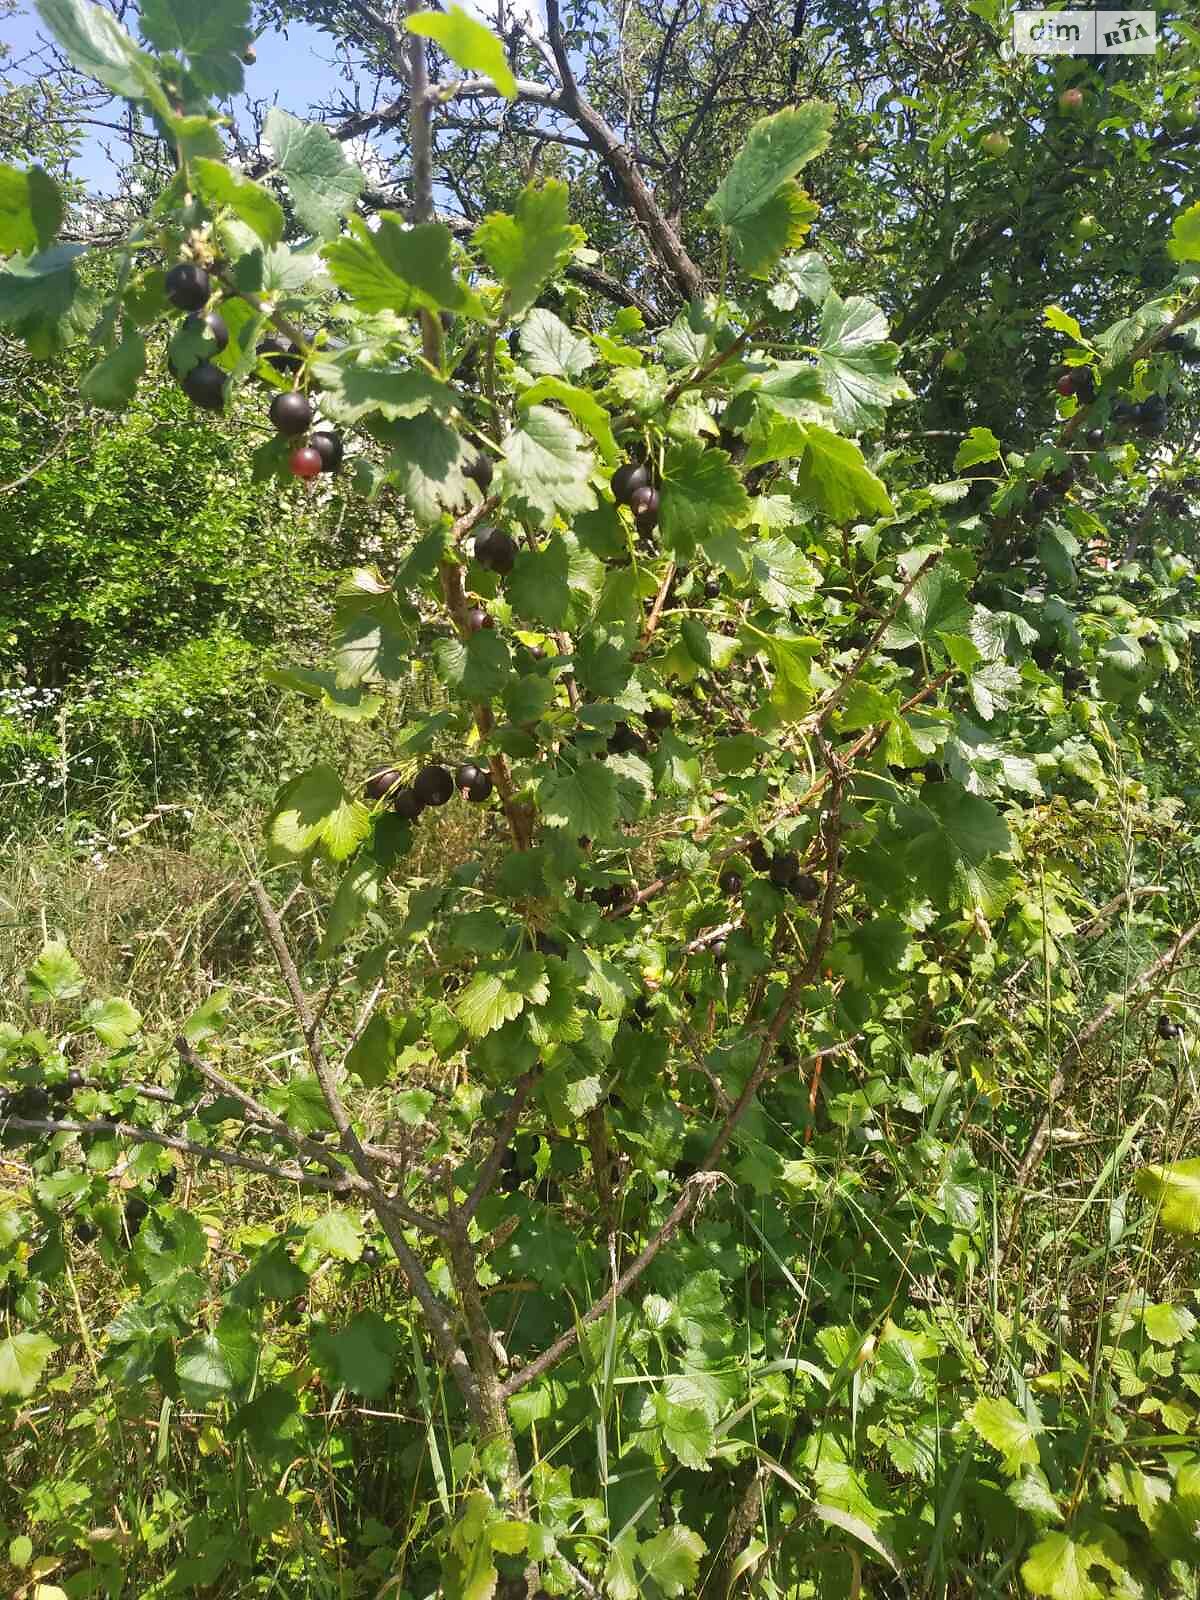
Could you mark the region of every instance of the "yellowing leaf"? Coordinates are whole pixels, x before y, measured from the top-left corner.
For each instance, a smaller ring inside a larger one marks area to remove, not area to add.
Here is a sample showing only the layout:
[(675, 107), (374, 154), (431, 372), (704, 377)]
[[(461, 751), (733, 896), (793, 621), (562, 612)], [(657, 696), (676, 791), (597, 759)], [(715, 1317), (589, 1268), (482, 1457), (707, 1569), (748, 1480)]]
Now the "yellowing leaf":
[(457, 5), (451, 5), (445, 13), (430, 11), (417, 13), (407, 18), (408, 31), (434, 40), (456, 65), (490, 78), (507, 99), (514, 99), (517, 92), (516, 80), (508, 64), (504, 46), (500, 38)]
[(1142, 1168), (1136, 1175), (1135, 1182), (1139, 1193), (1153, 1204), (1158, 1205), (1161, 1224), (1170, 1232), (1187, 1235), (1200, 1235), (1200, 1159), (1193, 1158), (1165, 1165), (1153, 1165)]

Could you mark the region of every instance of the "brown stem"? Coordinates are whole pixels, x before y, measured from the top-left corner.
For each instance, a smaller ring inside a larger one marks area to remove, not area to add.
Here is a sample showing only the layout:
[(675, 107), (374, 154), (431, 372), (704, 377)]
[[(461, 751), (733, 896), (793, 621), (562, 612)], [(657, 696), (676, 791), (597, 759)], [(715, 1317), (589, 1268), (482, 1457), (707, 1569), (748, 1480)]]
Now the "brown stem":
[(437, 1296), (417, 1256), (404, 1238), (400, 1219), (380, 1183), (372, 1163), (352, 1127), (332, 1071), (322, 1049), (313, 1014), (277, 914), (262, 884), (254, 880), (249, 887), (302, 1031), (307, 1054), (343, 1148), (367, 1186), (373, 1206), (412, 1293), (423, 1312), (435, 1344), (454, 1377), (469, 1412), (477, 1423), (482, 1423), (483, 1413), (479, 1388), (468, 1359), (454, 1335), (449, 1307)]

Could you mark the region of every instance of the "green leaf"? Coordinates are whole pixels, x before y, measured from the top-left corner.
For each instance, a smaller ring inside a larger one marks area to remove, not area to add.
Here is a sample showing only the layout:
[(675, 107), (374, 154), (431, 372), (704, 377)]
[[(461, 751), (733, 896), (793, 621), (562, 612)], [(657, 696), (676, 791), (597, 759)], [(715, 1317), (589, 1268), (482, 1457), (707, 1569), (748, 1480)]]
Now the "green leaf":
[(824, 386), (830, 398), (838, 427), (850, 433), (881, 425), (897, 390), (896, 370), (900, 353), (899, 347), (889, 341), (885, 315), (872, 301), (856, 296), (844, 301), (831, 289), (822, 311), (818, 364)]
[(159, 83), (152, 58), (140, 50), (109, 10), (88, 0), (36, 0), (37, 12), (76, 68), (85, 75), (95, 78), (116, 94), (134, 101), (149, 98), (161, 114), (170, 115), (170, 106)]
[(322, 411), (333, 419), (352, 424), (371, 412), (389, 420), (411, 418), (429, 410), (446, 417), (455, 405), (454, 391), (446, 384), (417, 367), (375, 367), (360, 365), (359, 351), (316, 360), (311, 365), (312, 376), (321, 389)]
[(1000, 1453), (1004, 1471), (1013, 1476), (1018, 1475), (1024, 1466), (1038, 1466), (1040, 1459), (1036, 1436), (1042, 1429), (1040, 1421), (1032, 1423), (1006, 1398), (982, 1397), (963, 1413), (966, 1420), (980, 1437)]
[(837, 523), (847, 522), (864, 513), (889, 516), (894, 509), (884, 484), (868, 467), (857, 444), (815, 424), (805, 424), (805, 448), (797, 473), (797, 484), (802, 494)]
[(1140, 1194), (1159, 1209), (1159, 1218), (1164, 1228), (1173, 1233), (1190, 1236), (1200, 1235), (1200, 1158), (1192, 1158), (1165, 1165), (1148, 1165), (1139, 1170), (1135, 1178), (1135, 1184)]
[(943, 563), (925, 574), (915, 583), (899, 613), (884, 635), (883, 648), (893, 650), (909, 648), (922, 641), (929, 642), (939, 633), (965, 634), (971, 619), (971, 609), (964, 582)]
[(356, 1314), (340, 1332), (334, 1333), (327, 1329), (319, 1329), (312, 1336), (313, 1355), (328, 1372), (333, 1383), (369, 1400), (379, 1400), (388, 1390), (398, 1354), (398, 1338), (391, 1325), (373, 1310), (365, 1310)]
[(447, 421), (430, 412), (389, 423), (384, 438), (393, 448), (388, 460), (387, 469), (418, 521), (424, 525), (435, 524), (443, 510), (465, 506), (468, 501), (467, 479), (463, 469), (471, 457), (461, 436)]
[(287, 182), (295, 212), (305, 229), (323, 238), (332, 238), (338, 233), (342, 218), (349, 215), (366, 182), (362, 172), (347, 159), (342, 144), (322, 126), (305, 123), (275, 106), (267, 116), (262, 134), (274, 153), (275, 166)]
[(1063, 1532), (1050, 1532), (1043, 1535), (1032, 1547), (1020, 1570), (1022, 1579), (1031, 1594), (1053, 1600), (1103, 1600), (1111, 1591), (1107, 1583), (1102, 1588), (1088, 1575), (1093, 1566), (1100, 1565), (1111, 1572), (1111, 1564), (1100, 1546), (1086, 1539), (1078, 1540)]
[(423, 309), (435, 312), (444, 310), (479, 318), (484, 313), (476, 295), (455, 275), (451, 264), (452, 236), (445, 224), (425, 223), (409, 227), (397, 212), (378, 212), (379, 227), (373, 232), (358, 215), (347, 218), (347, 233), (325, 245), (322, 252), (335, 282), (365, 311), (390, 311), (399, 316), (410, 316)]
[(59, 941), (50, 941), (43, 946), (39, 956), (26, 972), (27, 996), (32, 1003), (41, 1003), (73, 998), (81, 994), (84, 988), (83, 972), (65, 944)]
[(346, 1057), (346, 1068), (357, 1075), (367, 1087), (378, 1087), (387, 1081), (394, 1066), (398, 1047), (396, 1031), (388, 1015), (381, 1011), (376, 1011)]
[(664, 1442), (683, 1467), (703, 1470), (713, 1452), (715, 1445), (712, 1428), (703, 1410), (698, 1408), (674, 1405), (659, 1396), (658, 1413)]
[(128, 326), (121, 342), (85, 374), (80, 384), (81, 397), (98, 408), (120, 412), (125, 410), (133, 399), (139, 381), (145, 370), (145, 343), (136, 328)]
[(476, 702), (490, 700), (503, 691), (509, 677), (510, 661), (508, 646), (502, 637), (492, 630), (482, 630), (466, 639), (449, 638), (436, 641), (432, 649), (439, 678), (462, 698)]
[(207, 0), (203, 5), (191, 0), (142, 0), (138, 14), (141, 34), (160, 51), (187, 57), (192, 77), (207, 91), (220, 97), (238, 92), (244, 83), (242, 53), (251, 42), (249, 0)]
[(56, 236), (64, 215), (63, 201), (57, 185), (41, 166), (36, 165), (24, 171), (0, 163), (0, 255), (16, 254), (31, 255), (49, 248)]
[(911, 809), (914, 835), (905, 854), (916, 886), (939, 906), (970, 904), (977, 894), (978, 884), (972, 870), (981, 866), (990, 856), (1008, 850), (1010, 843), (1008, 828), (999, 812), (987, 801), (949, 782), (929, 785), (923, 791), (921, 804)]
[(821, 651), (821, 642), (815, 638), (770, 636), (754, 640), (754, 648), (767, 655), (775, 671), (769, 701), (777, 716), (784, 721), (799, 720), (812, 704), (811, 662)]
[(201, 1406), (226, 1397), (249, 1383), (255, 1373), (258, 1356), (258, 1342), (246, 1312), (240, 1308), (231, 1306), (224, 1310), (214, 1331), (196, 1334), (181, 1345), (178, 1352), (176, 1368), (181, 1390), (189, 1404)]
[(635, 1567), (637, 1551), (637, 1536), (631, 1527), (612, 1542), (604, 1578), (605, 1590), (610, 1600), (638, 1600), (641, 1593)]
[(596, 496), (588, 481), (593, 464), (591, 456), (582, 450), (583, 439), (569, 421), (546, 406), (532, 405), (524, 413), (521, 421), (504, 440), (500, 479), (502, 492), (519, 516), (544, 524), (560, 512), (567, 518), (596, 506)]
[(0, 273), (0, 323), (11, 327), (37, 359), (51, 357), (88, 329), (95, 306), (95, 293), (81, 284), (76, 265), (87, 250), (79, 244), (58, 244), (32, 257), (17, 256), (10, 259)]
[(1076, 343), (1085, 344), (1080, 325), (1076, 318), (1055, 305), (1045, 307), (1044, 316), (1045, 326), (1065, 334)]
[(825, 1523), (851, 1535), (875, 1554), (899, 1576), (902, 1570), (896, 1555), (865, 1519), (839, 1507), (818, 1503), (812, 1507), (813, 1514)]
[(491, 79), (506, 99), (513, 100), (517, 92), (516, 81), (509, 66), (503, 43), (498, 36), (456, 5), (451, 5), (446, 12), (419, 12), (409, 16), (406, 23), (409, 31), (434, 40), (451, 60), (466, 70)]
[(278, 1086), (265, 1091), (263, 1098), (267, 1106), (297, 1131), (307, 1133), (320, 1129), (329, 1130), (332, 1125), (319, 1081), (312, 1073), (294, 1073)]
[(506, 596), (518, 616), (555, 628), (562, 627), (567, 619), (570, 603), (570, 590), (568, 582), (569, 556), (565, 542), (555, 534), (539, 550), (519, 552), (512, 573), (506, 581)]
[(727, 452), (690, 440), (669, 444), (664, 462), (661, 491), (660, 534), (664, 547), (677, 559), (688, 560), (700, 541), (743, 519), (749, 509), (749, 499), (739, 474)]
[(189, 1015), (180, 1031), (189, 1044), (198, 1044), (218, 1033), (224, 1024), (224, 1015), (232, 1002), (232, 992), (229, 988), (216, 991)]
[(768, 203), (780, 187), (826, 148), (834, 112), (832, 105), (814, 101), (798, 107), (788, 108), (755, 122), (748, 138), (707, 207), (719, 223), (733, 229)]
[(122, 1048), (141, 1028), (142, 1016), (126, 999), (115, 997), (104, 1000), (94, 1000), (84, 1010), (83, 1019), (101, 1041), (113, 1048)]
[(277, 858), (300, 857), (319, 847), (334, 861), (343, 860), (353, 853), (369, 832), (370, 816), (368, 809), (348, 794), (337, 771), (327, 765), (319, 765), (297, 776), (282, 788), (268, 821), (268, 835), (273, 853)]
[(385, 702), (382, 696), (368, 692), (358, 686), (341, 686), (334, 672), (296, 668), (267, 668), (263, 669), (263, 679), (279, 687), (299, 693), (319, 703), (324, 710), (337, 719), (352, 722), (369, 720), (378, 714)]
[(819, 207), (799, 184), (789, 180), (781, 185), (756, 211), (730, 226), (734, 252), (742, 268), (750, 277), (762, 279), (770, 276), (772, 268), (784, 254), (802, 244), (819, 212)]
[(276, 244), (283, 238), (285, 219), (283, 210), (271, 194), (258, 183), (231, 170), (221, 162), (197, 157), (192, 161), (190, 168), (197, 190), (207, 206), (214, 213), (227, 206), (269, 246)]
[(699, 1563), (708, 1548), (699, 1535), (681, 1524), (675, 1523), (638, 1547), (638, 1559), (648, 1579), (656, 1584), (668, 1598), (680, 1595), (693, 1587), (699, 1574)]
[(50, 1357), (58, 1347), (47, 1335), (25, 1329), (0, 1341), (0, 1394), (26, 1399), (35, 1391)]
[(306, 1233), (306, 1244), (321, 1253), (346, 1261), (357, 1262), (363, 1252), (364, 1234), (361, 1217), (337, 1208), (332, 1208), (309, 1226)]
[(11, 1565), (18, 1570), (26, 1568), (32, 1559), (34, 1548), (32, 1540), (26, 1535), (20, 1535), (10, 1541), (8, 1549), (8, 1558)]
[(969, 467), (983, 462), (998, 461), (1001, 455), (1000, 443), (990, 429), (983, 427), (973, 427), (959, 446), (955, 459), (954, 466), (955, 471), (960, 472)]
[(381, 886), (386, 875), (376, 860), (351, 862), (341, 877), (327, 918), (322, 938), (315, 954), (317, 960), (327, 960), (336, 952), (373, 907), (378, 905)]
[(546, 399), (554, 399), (564, 406), (592, 436), (600, 447), (602, 458), (610, 465), (614, 465), (620, 455), (608, 414), (590, 391), (573, 386), (554, 376), (545, 376), (518, 396), (518, 405), (524, 409)]
[(577, 335), (549, 309), (535, 306), (527, 315), (519, 331), (519, 339), (526, 366), (533, 373), (559, 377), (570, 381), (578, 378), (595, 363), (595, 354), (591, 342), (585, 337)]
[(544, 285), (567, 261), (584, 238), (583, 229), (569, 222), (569, 191), (566, 183), (553, 179), (540, 184), (528, 184), (519, 194), (514, 213), (490, 213), (476, 229), (472, 240), (508, 290), (510, 316), (518, 320), (531, 307)]
[(414, 642), (413, 632), (400, 612), (393, 588), (371, 568), (359, 568), (343, 581), (337, 592), (334, 615), (337, 682), (340, 688), (354, 687), (367, 678), (395, 681), (407, 675)]
[(802, 606), (813, 597), (820, 582), (820, 574), (791, 541), (781, 534), (751, 545), (747, 553), (750, 563), (750, 577), (769, 607), (785, 612), (794, 606)]
[(458, 1000), (453, 1010), (461, 1024), (473, 1037), (480, 1038), (511, 1021), (521, 1013), (527, 1000), (544, 1001), (550, 993), (544, 979), (545, 965), (540, 956), (526, 955), (510, 966), (479, 969)]
[(792, 311), (803, 299), (816, 306), (822, 305), (832, 285), (828, 266), (818, 253), (810, 251), (785, 259), (780, 265), (777, 279), (768, 292), (769, 299), (781, 311)]
[(618, 798), (616, 777), (606, 764), (596, 760), (581, 760), (573, 770), (562, 765), (541, 779), (538, 792), (539, 804), (543, 819), (548, 826), (567, 828), (574, 834), (603, 839), (611, 832), (617, 820)]

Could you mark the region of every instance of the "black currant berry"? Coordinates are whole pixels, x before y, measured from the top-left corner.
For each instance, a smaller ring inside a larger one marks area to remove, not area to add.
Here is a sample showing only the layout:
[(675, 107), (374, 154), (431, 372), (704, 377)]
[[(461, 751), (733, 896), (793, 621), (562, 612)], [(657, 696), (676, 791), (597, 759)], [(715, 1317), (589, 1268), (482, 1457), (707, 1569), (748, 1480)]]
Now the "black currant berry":
[(732, 869), (727, 869), (721, 873), (717, 884), (721, 893), (728, 898), (740, 894), (743, 886), (743, 880), (741, 874)]
[(413, 792), (423, 806), (440, 806), (449, 801), (454, 792), (454, 780), (448, 769), (439, 765), (432, 765), (422, 769), (413, 783)]
[(487, 525), (476, 533), (474, 541), (474, 552), (476, 560), (486, 569), (504, 576), (512, 571), (517, 552), (516, 542), (506, 532), (492, 525)]
[(673, 720), (673, 713), (669, 708), (658, 706), (652, 706), (644, 715), (643, 719), (647, 727), (656, 732), (661, 732), (671, 727)]
[(812, 901), (817, 899), (823, 890), (820, 880), (811, 874), (799, 874), (791, 882), (789, 886), (791, 893), (798, 899), (805, 901)]
[(476, 764), (468, 762), (460, 765), (457, 769), (455, 775), (456, 786), (461, 789), (467, 788), (478, 779), (481, 774), (481, 770)]
[(98, 1236), (98, 1229), (92, 1224), (84, 1220), (75, 1225), (74, 1230), (76, 1238), (85, 1245), (95, 1241)]
[(1043, 512), (1049, 509), (1054, 503), (1056, 497), (1053, 489), (1047, 484), (1038, 484), (1030, 496), (1030, 505), (1037, 512)]
[(395, 794), (402, 784), (401, 774), (395, 769), (383, 768), (372, 774), (364, 785), (364, 794), (367, 799), (373, 802), (381, 801)]
[(1085, 436), (1085, 441), (1089, 449), (1096, 450), (1103, 448), (1104, 442), (1104, 430), (1101, 428), (1095, 428), (1088, 431)]
[(625, 463), (615, 471), (610, 482), (610, 487), (617, 504), (629, 504), (634, 493), (639, 489), (650, 485), (650, 473), (647, 467), (642, 464)]
[(198, 311), (208, 302), (212, 288), (210, 276), (204, 268), (193, 262), (179, 262), (166, 273), (165, 290), (167, 298), (177, 309), (188, 311)]
[(363, 1248), (360, 1258), (360, 1262), (365, 1268), (372, 1269), (377, 1268), (382, 1259), (380, 1251), (375, 1247), (368, 1245)]
[(642, 741), (638, 734), (626, 723), (618, 723), (607, 743), (607, 749), (610, 754), (624, 754), (639, 751), (642, 747)]
[(1175, 1040), (1181, 1036), (1183, 1031), (1181, 1026), (1167, 1015), (1162, 1013), (1157, 1020), (1156, 1031), (1159, 1038), (1165, 1041)]
[(707, 599), (716, 599), (721, 595), (722, 589), (722, 583), (720, 577), (713, 575), (706, 579), (704, 587), (704, 592)]
[(307, 397), (297, 389), (276, 395), (269, 408), (270, 421), (278, 432), (289, 437), (296, 436), (307, 431), (311, 424), (313, 416), (313, 408)]
[(229, 339), (228, 327), (223, 317), (215, 310), (202, 315), (194, 313), (185, 318), (185, 330), (202, 332), (214, 342), (217, 353), (226, 349)]
[(658, 491), (648, 484), (636, 489), (630, 497), (628, 503), (642, 532), (656, 525), (660, 503), (660, 497)]
[(797, 855), (793, 852), (785, 851), (774, 856), (767, 871), (772, 883), (779, 887), (786, 887), (797, 874), (799, 864)]
[(493, 781), (490, 775), (486, 770), (476, 769), (474, 777), (468, 782), (460, 782), (460, 786), (463, 790), (468, 801), (475, 803), (482, 803), (488, 800), (493, 792)]
[(490, 458), (484, 454), (480, 453), (463, 469), (466, 476), (476, 483), (480, 490), (486, 493), (493, 480), (494, 474), (494, 465)]
[(201, 361), (186, 374), (181, 381), (182, 390), (194, 404), (206, 410), (219, 411), (223, 408), (227, 375), (209, 361)]
[(294, 345), (269, 336), (259, 344), (256, 353), (275, 371), (283, 375), (293, 375), (300, 370), (303, 364), (303, 357)]
[(342, 437), (334, 430), (321, 430), (312, 433), (309, 439), (309, 447), (317, 452), (321, 459), (321, 471), (326, 473), (333, 472), (340, 466), (344, 455), (344, 447)]
[(747, 853), (749, 861), (756, 871), (767, 872), (770, 868), (772, 859), (771, 853), (761, 839), (756, 839), (749, 845)]
[(424, 809), (424, 804), (415, 791), (415, 787), (407, 787), (396, 790), (391, 797), (391, 809), (404, 820), (415, 821)]
[(495, 619), (481, 607), (476, 606), (468, 609), (466, 616), (466, 622), (468, 630), (473, 633), (486, 629), (493, 629), (495, 625)]
[(66, 1083), (69, 1090), (75, 1091), (84, 1087), (86, 1082), (84, 1073), (78, 1069), (72, 1069), (68, 1072)]

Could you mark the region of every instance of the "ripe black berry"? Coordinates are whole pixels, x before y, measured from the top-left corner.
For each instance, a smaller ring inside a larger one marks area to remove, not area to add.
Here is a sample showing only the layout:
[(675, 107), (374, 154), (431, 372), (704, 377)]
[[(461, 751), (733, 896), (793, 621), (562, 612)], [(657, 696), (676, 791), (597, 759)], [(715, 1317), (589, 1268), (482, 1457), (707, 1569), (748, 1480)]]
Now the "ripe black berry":
[(368, 1245), (363, 1248), (360, 1258), (362, 1266), (372, 1269), (378, 1266), (382, 1259), (380, 1251), (375, 1247)]
[(1047, 510), (1055, 503), (1055, 493), (1049, 484), (1041, 483), (1035, 488), (1030, 497), (1031, 507), (1037, 512), (1043, 512)]
[(636, 519), (640, 530), (655, 526), (660, 504), (660, 497), (658, 491), (648, 484), (635, 489), (629, 499), (628, 504)]
[(709, 599), (715, 599), (719, 597), (722, 591), (722, 586), (721, 579), (715, 575), (711, 575), (705, 581), (704, 590), (705, 596)]
[(638, 751), (643, 748), (642, 741), (639, 735), (626, 723), (618, 723), (607, 743), (607, 749), (610, 754), (623, 754)]
[(85, 1086), (86, 1080), (82, 1071), (78, 1069), (71, 1069), (68, 1073), (66, 1081), (68, 1087), (72, 1092)]
[(416, 795), (415, 786), (398, 789), (391, 795), (391, 809), (404, 820), (415, 821), (424, 809), (424, 802)]
[(818, 898), (822, 890), (820, 880), (811, 874), (798, 874), (791, 882), (789, 886), (791, 893), (798, 899), (805, 901), (812, 901)]
[(395, 769), (384, 767), (371, 775), (364, 786), (364, 794), (367, 799), (374, 802), (383, 800), (393, 795), (400, 787), (402, 783), (401, 774)]
[(213, 311), (202, 315), (195, 312), (186, 318), (184, 326), (189, 331), (200, 331), (207, 335), (215, 345), (217, 352), (221, 352), (227, 347), (229, 339), (228, 327), (223, 318), (218, 312)]
[(635, 491), (650, 484), (650, 472), (644, 464), (625, 463), (614, 472), (610, 485), (614, 498), (618, 504), (629, 504)]
[(799, 864), (797, 855), (793, 852), (787, 851), (775, 855), (770, 864), (768, 874), (772, 883), (779, 887), (786, 887), (797, 874)]
[(493, 480), (494, 474), (494, 465), (489, 457), (481, 453), (473, 458), (471, 462), (463, 469), (466, 476), (476, 483), (482, 492), (486, 492)]
[(439, 765), (432, 765), (420, 770), (413, 784), (413, 792), (422, 805), (431, 806), (440, 806), (449, 801), (454, 792), (454, 780), (448, 769)]
[(334, 430), (321, 430), (310, 434), (309, 447), (316, 451), (321, 458), (321, 472), (333, 472), (340, 466), (344, 455), (344, 447), (342, 437)]
[(204, 409), (218, 411), (223, 408), (226, 380), (226, 374), (210, 362), (202, 360), (186, 374), (181, 381), (182, 390), (194, 404)]
[(743, 886), (743, 880), (741, 874), (732, 869), (727, 869), (721, 873), (718, 882), (718, 886), (722, 894), (728, 897), (739, 895)]
[(476, 606), (468, 609), (466, 616), (466, 622), (468, 630), (473, 633), (486, 629), (492, 629), (495, 625), (495, 619), (481, 607)]
[(296, 389), (279, 394), (272, 400), (269, 410), (269, 416), (272, 424), (279, 433), (291, 437), (303, 433), (310, 427), (313, 416), (312, 405), (304, 394)]
[(273, 337), (268, 337), (257, 346), (257, 354), (275, 371), (285, 375), (293, 375), (300, 370), (303, 364), (303, 357), (295, 346)]
[(1182, 1026), (1165, 1014), (1161, 1014), (1157, 1020), (1156, 1031), (1159, 1038), (1165, 1041), (1175, 1040), (1181, 1036), (1183, 1031)]
[(1102, 428), (1095, 428), (1088, 431), (1085, 436), (1085, 441), (1089, 449), (1094, 450), (1098, 450), (1102, 448), (1104, 444), (1104, 432)]
[(460, 786), (463, 790), (468, 801), (475, 803), (482, 803), (489, 799), (493, 791), (493, 781), (489, 773), (485, 770), (476, 768), (473, 777), (468, 781), (463, 781), (460, 774)]
[(660, 706), (652, 706), (644, 715), (643, 719), (647, 727), (657, 732), (663, 731), (672, 726), (673, 714), (669, 708)]
[(771, 853), (761, 839), (755, 839), (750, 845), (747, 852), (749, 861), (756, 871), (765, 872), (769, 870), (772, 860)]
[(504, 531), (492, 525), (487, 525), (474, 536), (474, 552), (476, 560), (486, 569), (503, 576), (511, 572), (516, 559), (517, 549), (515, 541)]
[(165, 290), (167, 298), (177, 309), (188, 311), (199, 311), (207, 302), (211, 293), (211, 279), (204, 268), (193, 262), (179, 262), (166, 273)]

